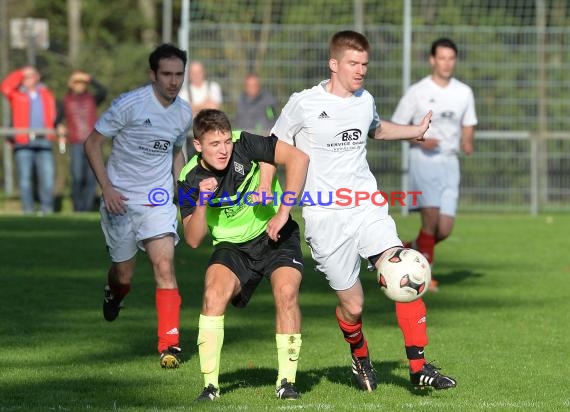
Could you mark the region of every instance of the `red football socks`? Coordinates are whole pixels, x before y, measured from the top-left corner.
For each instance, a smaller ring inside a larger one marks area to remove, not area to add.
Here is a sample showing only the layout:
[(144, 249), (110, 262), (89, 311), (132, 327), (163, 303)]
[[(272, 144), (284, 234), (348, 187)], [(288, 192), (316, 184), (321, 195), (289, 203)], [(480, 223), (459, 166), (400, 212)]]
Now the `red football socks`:
[(368, 357), (369, 355), (368, 349), (367, 342), (362, 332), (362, 323), (360, 319), (356, 324), (351, 324), (345, 321), (339, 317), (338, 306), (336, 312), (336, 317), (340, 328), (343, 333), (345, 339), (350, 345), (351, 353), (359, 358)]
[(396, 313), (398, 324), (403, 334), (406, 351), (410, 366), (410, 371), (415, 372), (419, 371), (425, 363), (423, 349), (428, 343), (426, 323), (426, 306), (421, 298), (415, 301), (407, 303), (402, 303), (396, 302)]
[(436, 241), (435, 240), (435, 236), (427, 233), (422, 230), (421, 229), (416, 240), (416, 246), (418, 251), (424, 255), (430, 264), (434, 263), (433, 262), (434, 256), (434, 250)]
[(155, 298), (158, 322), (158, 351), (161, 352), (165, 350), (170, 346), (179, 346), (179, 326), (181, 298), (177, 289), (157, 289)]

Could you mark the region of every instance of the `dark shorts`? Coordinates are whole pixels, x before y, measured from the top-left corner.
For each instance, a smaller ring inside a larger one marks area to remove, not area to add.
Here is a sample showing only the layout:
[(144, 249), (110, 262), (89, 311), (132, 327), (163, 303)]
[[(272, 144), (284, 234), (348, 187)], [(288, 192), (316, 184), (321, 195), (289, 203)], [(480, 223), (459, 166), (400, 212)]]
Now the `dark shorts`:
[(293, 267), (303, 274), (303, 257), (300, 244), (300, 233), (298, 224), (290, 217), (279, 233), (280, 237), (277, 242), (272, 241), (265, 232), (257, 237), (245, 243), (237, 244), (226, 242), (221, 242), (217, 244), (208, 264), (221, 264), (227, 267), (238, 277), (241, 287), (241, 292), (232, 299), (232, 305), (241, 308), (246, 306), (258, 285), (264, 277), (269, 279), (275, 270), (282, 267)]

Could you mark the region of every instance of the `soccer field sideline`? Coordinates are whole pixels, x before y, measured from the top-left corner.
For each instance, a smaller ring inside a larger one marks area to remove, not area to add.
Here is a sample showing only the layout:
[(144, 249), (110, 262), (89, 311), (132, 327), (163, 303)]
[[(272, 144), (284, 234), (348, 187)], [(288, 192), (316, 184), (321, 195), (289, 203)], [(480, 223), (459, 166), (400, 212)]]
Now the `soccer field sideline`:
[[(438, 247), (434, 271), (441, 281), (440, 293), (427, 295), (429, 344), (426, 355), (459, 381), (457, 389), (440, 392), (416, 392), (409, 389), (402, 340), (394, 318), (392, 305), (375, 286), (375, 274), (363, 272), (366, 299), (364, 331), (370, 342), (372, 359), (379, 372), (380, 386), (372, 395), (357, 391), (350, 383), (348, 350), (334, 321), (334, 297), (323, 279), (308, 264), (301, 296), (304, 324), (298, 383), (304, 397), (297, 403), (281, 403), (273, 397), (275, 365), (272, 300), (265, 283), (246, 310), (229, 309), (221, 373), (222, 397), (215, 410), (351, 410), (358, 409), (483, 410), (564, 410), (570, 407), (570, 398), (566, 389), (566, 369), (560, 366), (569, 335), (565, 327), (570, 309), (565, 288), (561, 287), (570, 272), (570, 262), (563, 247), (570, 224), (569, 215), (460, 215), (454, 235)], [(3, 287), (3, 311), (1, 340), (0, 410), (110, 410), (195, 410), (194, 400), (202, 385), (195, 345), (203, 269), (209, 255), (208, 246), (193, 251), (181, 244), (177, 248), (177, 265), (183, 297), (181, 332), (187, 361), (174, 373), (160, 370), (154, 348), (154, 314), (151, 272), (141, 255), (133, 291), (118, 322), (109, 325), (101, 319), (102, 284), (107, 262), (96, 214), (85, 216), (56, 216), (42, 219), (0, 215)], [(412, 236), (417, 228), (417, 216), (395, 217), (402, 237)]]

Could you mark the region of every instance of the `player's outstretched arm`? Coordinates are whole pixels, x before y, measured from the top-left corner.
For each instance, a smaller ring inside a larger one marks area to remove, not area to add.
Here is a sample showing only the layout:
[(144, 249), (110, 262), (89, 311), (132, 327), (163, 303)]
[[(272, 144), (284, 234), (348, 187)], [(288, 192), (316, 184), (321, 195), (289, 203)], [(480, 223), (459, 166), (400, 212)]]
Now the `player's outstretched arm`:
[[(298, 197), (303, 189), (308, 168), (309, 162), (309, 157), (303, 152), (290, 144), (278, 140), (275, 151), (275, 163), (285, 167), (285, 183), (284, 192), (293, 193)], [(281, 201), (276, 216), (269, 221), (266, 230), (270, 238), (275, 241), (278, 239), (278, 233), (289, 218), (289, 214), (293, 206), (292, 202), (285, 202)]]
[(401, 125), (386, 121), (382, 121), (379, 127), (375, 129), (373, 137), (374, 139), (383, 140), (412, 140), (414, 139), (420, 141), (424, 140), (424, 136), (429, 126), (432, 115), (430, 110), (424, 117), (419, 125)]

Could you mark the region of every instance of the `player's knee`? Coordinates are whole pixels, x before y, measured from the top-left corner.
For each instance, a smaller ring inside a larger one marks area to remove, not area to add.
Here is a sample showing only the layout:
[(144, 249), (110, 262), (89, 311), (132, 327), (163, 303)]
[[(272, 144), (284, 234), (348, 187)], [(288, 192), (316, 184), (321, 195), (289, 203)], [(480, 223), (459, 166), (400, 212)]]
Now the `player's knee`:
[(342, 305), (342, 312), (346, 320), (352, 323), (358, 322), (361, 318), (363, 310), (363, 302), (353, 301), (355, 302), (344, 302)]
[(231, 292), (224, 290), (220, 288), (209, 287), (204, 290), (203, 299), (203, 309), (204, 313), (210, 316), (217, 316), (223, 314), (228, 303), (231, 298)]
[(296, 299), (299, 289), (297, 284), (293, 283), (284, 283), (286, 284), (281, 284), (277, 289), (277, 293), (282, 296), (289, 300), (290, 299)]
[(171, 259), (165, 257), (153, 262), (153, 266), (155, 273), (162, 277), (169, 277), (173, 272), (173, 264)]
[(274, 296), (276, 305), (281, 308), (286, 309), (290, 309), (297, 306), (298, 294), (298, 289), (295, 285), (285, 284), (277, 288), (274, 292)]

